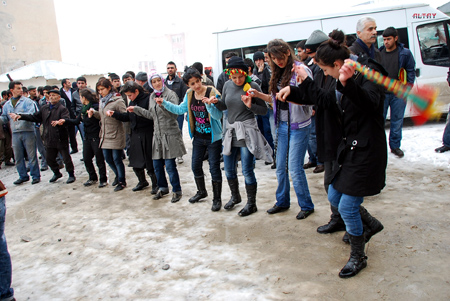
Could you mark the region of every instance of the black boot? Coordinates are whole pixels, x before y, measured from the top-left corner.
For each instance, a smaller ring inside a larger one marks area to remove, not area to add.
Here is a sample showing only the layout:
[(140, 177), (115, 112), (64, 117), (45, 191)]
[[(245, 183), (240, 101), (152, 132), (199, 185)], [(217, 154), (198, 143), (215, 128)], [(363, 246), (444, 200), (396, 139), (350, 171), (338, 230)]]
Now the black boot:
[(149, 184), (145, 177), (145, 170), (143, 169), (133, 168), (133, 170), (135, 173), (137, 177), (139, 182), (138, 183), (132, 190), (133, 191), (139, 191), (143, 189), (148, 186), (149, 186)]
[(212, 202), (213, 204), (211, 210), (214, 211), (218, 211), (221, 209), (222, 203), (221, 198), (222, 186), (222, 182), (218, 182), (212, 181), (213, 194), (214, 196)]
[(199, 200), (208, 196), (205, 186), (205, 181), (204, 176), (200, 177), (195, 177), (196, 187), (197, 185), (197, 191), (196, 195), (190, 198), (189, 201), (191, 203), (195, 203), (199, 201)]
[(384, 229), (384, 227), (379, 220), (372, 216), (370, 214), (363, 206), (360, 206), (360, 212), (362, 221), (364, 225), (365, 230), (364, 234), (366, 244), (371, 238), (371, 237)]
[(228, 210), (233, 208), (236, 204), (241, 203), (241, 197), (239, 191), (239, 185), (237, 177), (236, 179), (227, 179), (229, 187), (230, 187), (231, 195), (231, 197), (228, 203), (226, 205), (225, 203), (224, 209), (226, 209)]
[(257, 211), (256, 200), (257, 185), (256, 183), (252, 185), (246, 185), (247, 199), (247, 203), (245, 207), (238, 213), (241, 216), (247, 216), (256, 212)]
[(157, 194), (157, 193), (159, 189), (157, 182), (157, 178), (155, 173), (149, 173), (150, 178), (152, 183), (152, 188), (151, 193), (152, 195)]
[(348, 232), (345, 232), (344, 236), (342, 237), (342, 241), (347, 244), (350, 244), (350, 241)]
[(367, 258), (365, 255), (364, 250), (365, 242), (364, 235), (358, 236), (354, 236), (349, 234), (351, 248), (351, 252), (349, 260), (345, 266), (342, 269), (339, 274), (339, 278), (349, 278), (354, 276), (367, 266)]
[(337, 208), (331, 205), (330, 206), (331, 210), (332, 214), (331, 214), (329, 223), (325, 225), (323, 225), (317, 228), (317, 232), (322, 234), (331, 233), (339, 231), (343, 231), (345, 230), (345, 226), (344, 221), (343, 221)]

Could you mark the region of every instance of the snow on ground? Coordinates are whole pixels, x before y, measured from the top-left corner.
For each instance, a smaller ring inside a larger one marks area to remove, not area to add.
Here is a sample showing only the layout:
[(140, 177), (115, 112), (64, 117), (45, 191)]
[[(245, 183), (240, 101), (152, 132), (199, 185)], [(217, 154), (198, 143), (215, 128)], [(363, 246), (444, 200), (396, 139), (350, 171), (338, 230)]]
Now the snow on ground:
[[(308, 181), (316, 212), (304, 221), (297, 221), (295, 217), (299, 209), (292, 189), (291, 194), (291, 210), (270, 217), (265, 211), (273, 205), (276, 186), (276, 173), (260, 161), (255, 162), (258, 182), (258, 212), (244, 219), (236, 215), (244, 204), (231, 211), (211, 212), (211, 189), (207, 163), (203, 164), (210, 196), (203, 203), (191, 204), (186, 200), (196, 192), (190, 165), (191, 144), (185, 127), (184, 139), (188, 152), (179, 168), (184, 196), (179, 203), (171, 204), (169, 196), (159, 200), (152, 200), (149, 189), (137, 193), (130, 190), (138, 183), (131, 168), (127, 168), (128, 189), (114, 193), (111, 186), (100, 189), (96, 187), (84, 188), (82, 183), (88, 179), (79, 153), (73, 155), (78, 180), (72, 185), (65, 184), (66, 177), (50, 185), (51, 171), (43, 172), (41, 184), (15, 186), (11, 183), (18, 177), (15, 168), (1, 168), (0, 177), (10, 191), (7, 197), (6, 234), (13, 263), (13, 282), (17, 300), (311, 300), (365, 299), (432, 300), (446, 299), (450, 296), (448, 262), (450, 243), (448, 236), (450, 152), (438, 154), (433, 150), (441, 145), (444, 123), (404, 128), (402, 146), (406, 156), (400, 160), (390, 153), (386, 188), (379, 196), (368, 198), (364, 205), (385, 224), (385, 230), (373, 238), (367, 247), (369, 258), (368, 267), (355, 278), (340, 280), (337, 275), (348, 258), (350, 248), (341, 241), (342, 232), (329, 235), (319, 235), (315, 229), (329, 220), (329, 206), (323, 186), (323, 175), (307, 170)], [(225, 181), (222, 197), (225, 203), (230, 195)], [(239, 174), (241, 193), (245, 200), (244, 178)]]

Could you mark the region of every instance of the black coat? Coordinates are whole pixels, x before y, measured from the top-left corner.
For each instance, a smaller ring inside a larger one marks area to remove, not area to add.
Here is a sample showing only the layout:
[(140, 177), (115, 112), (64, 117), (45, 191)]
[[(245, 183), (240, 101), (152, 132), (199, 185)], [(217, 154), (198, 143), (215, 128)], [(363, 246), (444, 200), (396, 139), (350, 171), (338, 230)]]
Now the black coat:
[[(69, 125), (79, 125), (82, 121), (84, 125), (84, 140), (91, 139), (99, 139), (99, 135), (101, 127), (100, 124), (100, 120), (96, 118), (93, 115), (90, 119), (87, 114), (83, 115), (81, 111), (75, 119), (65, 119), (66, 121), (65, 123)], [(99, 104), (95, 102), (92, 106), (93, 109), (97, 111), (99, 110)]]
[(183, 102), (185, 94), (188, 89), (187, 85), (184, 83), (182, 79), (175, 75), (172, 85), (167, 84), (169, 80), (169, 76), (166, 77), (165, 83), (166, 87), (173, 91), (177, 94), (179, 101), (179, 103)]
[[(130, 136), (130, 147), (128, 151), (130, 166), (134, 168), (149, 168), (152, 164), (152, 154), (153, 124), (153, 120), (142, 117), (130, 112), (122, 113), (115, 111), (112, 117), (124, 122), (130, 122), (131, 133)], [(146, 93), (140, 93), (134, 101), (130, 101), (129, 106), (138, 106), (147, 109), (149, 106), (149, 98), (150, 94)]]
[(59, 102), (50, 110), (50, 104), (45, 105), (41, 107), (41, 109), (33, 114), (20, 114), (22, 120), (35, 122), (40, 123), (43, 128), (43, 136), (42, 134), (44, 145), (48, 148), (69, 148), (69, 136), (67, 128), (65, 125), (61, 126), (57, 126), (53, 127), (51, 124), (52, 121), (56, 121), (61, 119), (65, 119), (69, 118), (69, 112), (66, 107), (63, 106), (61, 102)]
[[(342, 93), (341, 102), (342, 111), (340, 128), (343, 137), (337, 151), (337, 156), (339, 167), (333, 176), (334, 180), (334, 188), (340, 192), (353, 196), (368, 196), (378, 194), (385, 186), (387, 160), (387, 147), (383, 115), (384, 92), (383, 88), (365, 79), (361, 73), (355, 72), (354, 76), (348, 80), (344, 88), (340, 82), (337, 83), (337, 90)], [(316, 105), (321, 106), (331, 105), (335, 107), (336, 99), (336, 94), (331, 91), (327, 92), (321, 90), (317, 97)], [(359, 62), (377, 70), (384, 70), (379, 64), (372, 60), (367, 61), (367, 56)], [(314, 88), (315, 83), (308, 77), (301, 85), (302, 89)], [(301, 88), (291, 87), (291, 91)]]
[(65, 102), (65, 105), (69, 112), (70, 116), (70, 118), (76, 118), (76, 114), (74, 109), (72, 108), (74, 107), (73, 102), (77, 102), (76, 101), (73, 97), (73, 92), (74, 94), (75, 89), (71, 88), (70, 90), (72, 94), (72, 102), (69, 99), (64, 91), (64, 89), (62, 88), (60, 88), (60, 92), (61, 98), (63, 98)]

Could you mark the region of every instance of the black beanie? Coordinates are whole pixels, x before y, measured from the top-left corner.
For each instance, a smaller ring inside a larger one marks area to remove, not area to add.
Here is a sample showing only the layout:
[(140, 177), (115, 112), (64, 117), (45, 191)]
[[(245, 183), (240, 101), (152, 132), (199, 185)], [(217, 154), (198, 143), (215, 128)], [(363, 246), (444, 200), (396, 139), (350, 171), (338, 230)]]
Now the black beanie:
[(247, 66), (242, 58), (238, 57), (234, 56), (236, 57), (231, 57), (228, 62), (227, 67), (229, 69), (240, 69), (244, 71), (244, 72), (248, 72), (248, 66)]

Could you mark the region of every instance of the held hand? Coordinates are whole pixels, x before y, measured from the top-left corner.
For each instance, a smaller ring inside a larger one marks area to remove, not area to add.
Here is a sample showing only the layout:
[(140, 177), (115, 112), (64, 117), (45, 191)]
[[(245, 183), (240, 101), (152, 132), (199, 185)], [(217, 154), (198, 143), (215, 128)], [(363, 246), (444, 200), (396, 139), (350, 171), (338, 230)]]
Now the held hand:
[(127, 106), (127, 111), (131, 113), (135, 112), (134, 111), (134, 106), (129, 106), (128, 108)]
[(248, 93), (248, 96), (251, 97), (255, 97), (262, 98), (262, 94), (264, 93), (262, 93), (257, 90), (253, 88), (250, 88), (247, 93)]
[(245, 95), (241, 95), (241, 99), (246, 106), (250, 109), (252, 104), (252, 98), (249, 96)]
[(215, 97), (215, 96), (210, 97), (212, 98), (204, 97), (202, 98), (202, 102), (206, 104), (211, 105), (213, 103), (216, 103), (217, 101), (216, 99), (216, 102), (213, 102)]
[(276, 94), (276, 98), (281, 101), (284, 102), (285, 102), (287, 98), (290, 94), (290, 86), (287, 86), (283, 88)]
[(59, 125), (61, 124), (59, 122), (61, 121), (57, 120), (53, 120), (55, 121), (51, 121), (51, 125), (54, 127), (58, 126)]
[(292, 71), (296, 73), (297, 74), (297, 78), (296, 79), (298, 83), (302, 83), (308, 76), (307, 72), (306, 71), (303, 66), (304, 65), (296, 65), (294, 62), (293, 66)]
[(21, 116), (17, 114), (13, 113), (9, 113), (10, 118), (14, 121), (18, 121), (16, 120), (20, 119)]
[(156, 97), (155, 100), (158, 105), (162, 106), (163, 100), (164, 99), (160, 97)]
[(352, 77), (355, 71), (356, 66), (352, 66), (346, 63), (350, 60), (349, 59), (345, 59), (343, 66), (339, 69), (340, 76), (339, 74), (339, 80), (344, 87), (345, 87), (347, 80)]
[(115, 112), (111, 110), (107, 110), (106, 113), (107, 116), (112, 117), (114, 113)]
[(88, 110), (87, 113), (88, 117), (91, 118), (92, 117), (94, 113), (94, 109), (92, 108)]

